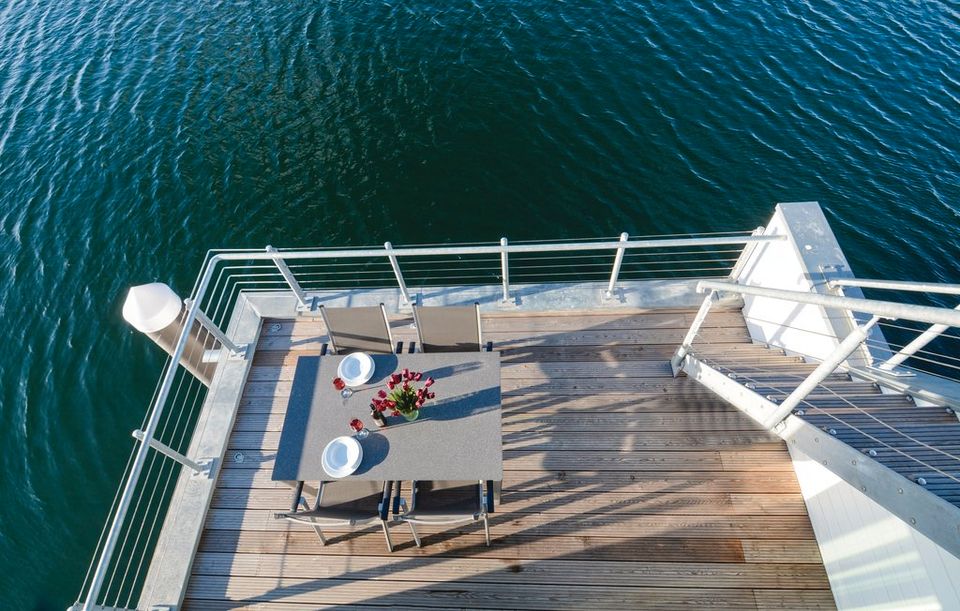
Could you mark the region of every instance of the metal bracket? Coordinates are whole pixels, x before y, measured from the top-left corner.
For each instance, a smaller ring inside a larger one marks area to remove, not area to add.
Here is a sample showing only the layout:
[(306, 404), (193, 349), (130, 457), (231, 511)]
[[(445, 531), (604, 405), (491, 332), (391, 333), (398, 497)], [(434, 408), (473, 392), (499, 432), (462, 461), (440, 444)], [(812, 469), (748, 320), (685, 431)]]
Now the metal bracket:
[(605, 305), (617, 306), (626, 303), (626, 295), (625, 290), (621, 287), (616, 287), (611, 291), (605, 290), (601, 291), (600, 304)]
[[(150, 447), (193, 471), (192, 476), (210, 479), (214, 473), (216, 462), (216, 458), (204, 458), (196, 461), (171, 448), (155, 439), (152, 438), (146, 441)], [(144, 432), (138, 429), (132, 432), (132, 436), (139, 441), (144, 442), (145, 438)]]
[(899, 369), (893, 369), (889, 370), (880, 368), (879, 366), (872, 365), (865, 368), (879, 373), (889, 375), (900, 378), (905, 378), (916, 377), (916, 373), (910, 371)]

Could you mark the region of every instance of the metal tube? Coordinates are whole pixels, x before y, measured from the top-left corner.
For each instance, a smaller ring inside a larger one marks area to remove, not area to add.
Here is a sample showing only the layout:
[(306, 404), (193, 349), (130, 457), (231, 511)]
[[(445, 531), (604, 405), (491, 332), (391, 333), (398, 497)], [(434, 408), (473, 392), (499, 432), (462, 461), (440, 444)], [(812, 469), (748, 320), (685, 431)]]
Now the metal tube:
[[(507, 246), (506, 251), (512, 253), (529, 253), (613, 250), (618, 248), (633, 249), (691, 247), (734, 245), (785, 240), (786, 236), (779, 235), (763, 236), (748, 235), (732, 237), (655, 239), (622, 242), (617, 241), (549, 244), (523, 244)], [(274, 260), (278, 258), (284, 260), (346, 258), (383, 258), (383, 249), (336, 249), (330, 250), (267, 252), (225, 252), (217, 254), (218, 260)], [(504, 251), (504, 245), (452, 247), (421, 247), (394, 249), (393, 254), (398, 257), (409, 256), (464, 255), (500, 254)]]
[[(162, 454), (191, 469), (198, 474), (204, 472), (204, 468), (198, 463), (190, 459), (181, 453), (174, 450), (168, 446), (154, 439), (149, 439), (148, 444), (153, 448)], [(132, 436), (142, 442), (144, 441), (144, 433), (140, 430), (133, 430)]]
[(388, 254), (388, 258), (397, 280), (402, 296), (404, 304), (410, 305), (411, 301), (408, 290), (403, 277), (396, 257), (393, 253), (393, 248), (391, 242), (388, 241), (384, 243), (384, 247)]
[(827, 281), (827, 285), (832, 288), (846, 286), (915, 292), (926, 292), (930, 293), (960, 295), (960, 285), (904, 281), (897, 281), (851, 278), (842, 278)]
[(736, 283), (705, 280), (698, 283), (697, 290), (703, 292), (710, 290), (726, 291), (793, 302), (867, 313), (890, 319), (905, 319), (934, 324), (945, 324), (952, 327), (960, 326), (960, 311), (950, 309), (883, 301), (851, 298), (788, 290), (775, 289), (737, 284)]
[[(132, 465), (90, 584), (82, 611), (93, 611), (116, 545), (140, 475), (147, 457), (149, 445), (141, 441)], [(145, 439), (153, 439), (175, 378), (176, 369), (182, 357), (188, 342), (189, 331), (199, 309), (199, 301), (204, 294), (211, 278), (214, 265), (220, 258), (215, 254), (209, 261), (198, 284), (196, 295), (191, 303), (177, 344), (155, 400), (143, 434)]]
[[(729, 275), (732, 280), (736, 281), (741, 274), (744, 267), (750, 259), (757, 246), (757, 242), (755, 242), (745, 244), (745, 245)], [(754, 236), (759, 236), (763, 235), (765, 228), (762, 226), (755, 228), (751, 235)]]
[[(605, 295), (608, 299), (612, 297), (613, 293), (620, 271), (625, 251), (623, 247), (617, 248), (612, 271), (607, 290)], [(620, 233), (620, 243), (627, 242), (629, 237), (627, 232)]]
[(675, 378), (678, 375), (682, 361), (690, 349), (699, 330), (706, 318), (712, 306), (719, 298), (717, 291), (711, 291), (703, 301), (679, 348), (671, 360), (671, 367)]
[[(224, 346), (234, 353), (238, 354), (244, 351), (244, 350), (227, 337), (212, 320), (211, 321), (202, 310), (197, 309), (197, 321)], [(185, 302), (188, 309), (191, 301), (188, 298)]]
[(788, 396), (779, 406), (767, 422), (772, 425), (776, 425), (789, 415), (817, 386), (837, 369), (862, 343), (867, 337), (870, 330), (880, 321), (880, 316), (875, 316), (862, 326), (856, 327), (834, 350), (831, 354), (812, 371)]
[(265, 250), (274, 262), (283, 277), (295, 295), (301, 307), (306, 307), (306, 295), (284, 260), (283, 253), (279, 253), (274, 247), (267, 245)]
[(509, 276), (508, 253), (508, 241), (506, 237), (502, 237), (500, 241), (501, 263), (503, 294), (503, 301), (507, 303), (510, 299), (509, 294)]
[[(882, 370), (889, 371), (901, 364), (943, 333), (949, 326), (942, 324), (934, 324), (908, 344), (888, 360), (877, 367)], [(960, 310), (960, 304), (953, 309)]]

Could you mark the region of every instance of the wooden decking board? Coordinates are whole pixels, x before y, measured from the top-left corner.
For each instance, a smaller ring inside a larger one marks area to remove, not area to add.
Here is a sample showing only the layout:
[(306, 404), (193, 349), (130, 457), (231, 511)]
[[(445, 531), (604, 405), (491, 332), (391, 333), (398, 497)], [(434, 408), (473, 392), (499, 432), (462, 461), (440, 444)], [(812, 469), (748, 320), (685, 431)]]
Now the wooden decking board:
[[(685, 471), (624, 471), (620, 472), (516, 470), (504, 472), (503, 490), (553, 492), (581, 491), (585, 493), (614, 492), (627, 492), (640, 494), (665, 493), (677, 490), (700, 493), (722, 493), (726, 492), (745, 493), (797, 494), (796, 477), (790, 472), (723, 471), (719, 472)], [(271, 471), (267, 469), (230, 469), (222, 472), (218, 481), (218, 488), (263, 489), (277, 489), (290, 490), (288, 484), (270, 480)]]
[[(613, 431), (595, 432), (589, 436), (574, 432), (555, 432), (549, 426), (541, 429), (516, 432), (503, 432), (503, 447), (504, 451), (521, 450), (537, 450), (594, 452), (598, 446), (608, 451), (624, 452), (634, 450), (680, 451), (693, 450), (721, 450), (746, 452), (759, 451), (778, 451), (782, 446), (782, 442), (761, 431), (712, 433), (706, 432), (685, 433), (679, 432), (663, 432), (655, 436), (636, 431)], [(237, 431), (229, 438), (228, 449), (249, 449), (272, 450), (278, 449), (281, 432), (275, 431)]]
[[(517, 559), (554, 559), (618, 561), (653, 558), (660, 562), (690, 562), (733, 563), (735, 567), (746, 561), (740, 539), (732, 538), (696, 539), (646, 537), (642, 538), (550, 537), (509, 534), (499, 537), (487, 547), (481, 533), (439, 532), (423, 536), (424, 547), (418, 548), (407, 540), (397, 545), (391, 555), (401, 557), (437, 557)], [(200, 552), (325, 556), (382, 556), (384, 552), (383, 535), (377, 531), (339, 533), (334, 540), (337, 545), (318, 546), (315, 533), (302, 531), (275, 532), (248, 530), (207, 530), (199, 546)], [(809, 550), (803, 550), (804, 542), (794, 541), (793, 552), (782, 554), (778, 562), (820, 565), (818, 552), (812, 560)]]
[[(695, 310), (528, 314), (518, 313), (484, 315), (484, 336), (502, 351), (504, 478), (498, 511), (491, 516), (492, 546), (485, 546), (479, 524), (421, 529), (425, 547), (417, 548), (404, 524), (390, 526), (396, 552), (387, 555), (379, 528), (329, 533), (331, 544), (322, 547), (312, 530), (273, 518), (275, 512), (287, 510), (293, 493), (287, 484), (269, 479), (299, 355), (317, 355), (326, 333), (320, 320), (265, 321), (194, 565), (185, 603), (185, 609), (295, 609), (349, 606), (359, 608), (659, 609), (692, 606), (744, 609), (789, 607), (789, 603), (832, 604), (832, 598), (786, 446), (694, 381), (673, 377), (667, 362), (692, 321)], [(703, 333), (713, 344), (706, 353), (733, 355), (748, 366), (770, 366), (763, 380), (778, 392), (809, 367), (798, 359), (750, 343), (740, 313), (721, 308), (709, 315)], [(833, 391), (874, 396), (874, 387), (836, 375), (826, 383)], [(416, 339), (408, 317), (390, 321), (397, 341)], [(908, 407), (890, 400), (884, 407)]]
[[(794, 494), (755, 494), (687, 493), (678, 487), (676, 491), (642, 495), (631, 492), (581, 491), (567, 492), (507, 492), (502, 495), (500, 506), (503, 513), (626, 514), (655, 514), (667, 512), (679, 515), (807, 515), (802, 497)], [(268, 509), (276, 511), (288, 511), (292, 496), (288, 489), (247, 489), (219, 488), (212, 501), (212, 507), (228, 509)]]
[(194, 573), (205, 575), (235, 575), (247, 577), (277, 577), (350, 579), (352, 574), (359, 572), (367, 579), (391, 581), (427, 581), (437, 578), (445, 581), (495, 583), (505, 586), (524, 584), (562, 584), (590, 586), (600, 582), (613, 586), (638, 587), (648, 586), (684, 588), (691, 580), (697, 580), (703, 588), (796, 588), (829, 589), (825, 573), (821, 567), (799, 564), (763, 564), (741, 565), (726, 563), (658, 562), (630, 560), (625, 561), (522, 559), (517, 560), (428, 557), (403, 557), (391, 555), (369, 556), (326, 556), (322, 559), (309, 555), (283, 556), (274, 554), (209, 553), (203, 552), (196, 557)]
[(451, 606), (476, 609), (524, 609), (531, 610), (564, 608), (621, 609), (662, 609), (668, 606), (688, 606), (737, 609), (755, 608), (754, 591), (745, 589), (628, 587), (598, 585), (532, 584), (506, 588), (492, 584), (457, 581), (392, 581), (309, 578), (276, 578), (194, 575), (187, 586), (187, 598), (223, 598), (245, 602), (283, 602), (300, 604), (311, 608), (317, 604), (377, 604), (385, 606), (406, 605), (447, 608)]
[[(727, 538), (736, 537), (768, 537), (780, 539), (810, 539), (814, 536), (807, 516), (756, 515), (742, 516), (721, 515), (651, 514), (636, 515), (628, 514), (577, 514), (539, 513), (510, 515), (500, 514), (492, 516), (490, 522), (494, 530), (522, 531), (528, 535), (556, 536), (631, 537)], [(309, 526), (277, 520), (273, 510), (246, 509), (238, 510), (213, 508), (208, 514), (206, 525), (207, 529), (243, 530), (248, 529), (274, 531), (299, 530), (311, 532)], [(472, 524), (465, 526), (456, 526), (449, 529), (454, 532), (480, 532), (482, 525)], [(395, 537), (398, 543), (412, 539), (400, 529)], [(435, 532), (436, 527), (424, 525), (417, 530), (426, 533)]]
[[(643, 451), (622, 452), (605, 450), (581, 453), (527, 450), (504, 450), (504, 470), (576, 470), (588, 463), (593, 470), (606, 471), (676, 471), (696, 465), (700, 471), (748, 470), (753, 471), (779, 471), (792, 472), (792, 464), (786, 451), (773, 451), (761, 450), (746, 452), (709, 450)], [(228, 455), (222, 469), (272, 469), (276, 452), (272, 450), (256, 450), (244, 449), (242, 453), (242, 462), (237, 461), (235, 456)]]
[[(686, 412), (664, 413), (652, 413), (634, 412), (626, 419), (622, 413), (615, 410), (569, 411), (557, 405), (549, 414), (547, 409), (537, 410), (517, 410), (505, 413), (502, 422), (504, 433), (531, 431), (548, 432), (552, 434), (594, 432), (624, 432), (647, 433), (654, 431), (677, 434), (696, 432), (700, 433), (749, 432), (760, 433), (758, 427), (749, 421), (745, 421), (740, 414), (724, 410), (719, 413), (694, 413)], [(246, 411), (239, 414), (234, 426), (234, 432), (281, 432), (285, 413), (279, 411), (265, 412)]]

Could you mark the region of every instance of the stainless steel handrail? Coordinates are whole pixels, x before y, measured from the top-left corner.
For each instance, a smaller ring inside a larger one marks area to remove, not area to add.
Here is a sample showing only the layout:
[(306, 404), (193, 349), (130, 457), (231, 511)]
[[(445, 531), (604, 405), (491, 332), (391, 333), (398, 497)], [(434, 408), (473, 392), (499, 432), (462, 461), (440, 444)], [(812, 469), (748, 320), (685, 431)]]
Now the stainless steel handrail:
[(860, 312), (874, 315), (869, 322), (856, 326), (817, 367), (779, 406), (765, 414), (763, 424), (769, 428), (773, 428), (785, 419), (796, 405), (800, 404), (811, 391), (845, 362), (848, 357), (864, 343), (870, 330), (881, 318), (910, 320), (934, 324), (931, 329), (943, 329), (953, 326), (960, 326), (960, 311), (950, 309), (893, 302), (835, 296), (816, 293), (760, 287), (720, 281), (705, 280), (698, 283), (697, 291), (708, 293), (698, 314), (671, 362), (675, 376), (691, 351), (693, 341), (717, 293), (721, 291), (836, 309), (848, 312)]
[[(898, 281), (893, 281), (869, 279), (844, 278), (828, 281), (828, 286), (832, 288), (848, 286), (886, 290), (898, 290), (903, 291), (953, 295), (960, 295), (960, 285), (954, 284), (940, 284), (924, 282)], [(950, 327), (945, 324), (933, 324), (911, 342), (903, 347), (895, 354), (876, 367), (886, 371), (892, 371), (943, 334)], [(960, 310), (960, 304), (953, 309)]]
[(960, 326), (960, 311), (950, 309), (893, 302), (844, 297), (737, 284), (730, 282), (703, 280), (698, 283), (698, 293), (712, 290), (723, 291), (795, 302), (866, 313), (890, 319), (904, 319), (933, 324), (942, 324), (954, 327)]
[(827, 281), (828, 287), (833, 288), (847, 286), (853, 287), (914, 292), (922, 292), (940, 294), (960, 295), (960, 284), (941, 284), (925, 282), (899, 281), (851, 278), (841, 278)]
[[(401, 248), (393, 248), (389, 254), (397, 257), (451, 255), (498, 255), (505, 252), (509, 254), (562, 252), (654, 248), (672, 248), (688, 246), (705, 246), (734, 245), (785, 240), (787, 236), (777, 235), (745, 235), (732, 237), (656, 239), (623, 241), (589, 242), (574, 242), (554, 244), (515, 244), (459, 247)], [(285, 260), (349, 258), (386, 258), (387, 254), (384, 248), (371, 249), (354, 249), (302, 251), (248, 252), (215, 252), (210, 260), (255, 260), (280, 258)]]

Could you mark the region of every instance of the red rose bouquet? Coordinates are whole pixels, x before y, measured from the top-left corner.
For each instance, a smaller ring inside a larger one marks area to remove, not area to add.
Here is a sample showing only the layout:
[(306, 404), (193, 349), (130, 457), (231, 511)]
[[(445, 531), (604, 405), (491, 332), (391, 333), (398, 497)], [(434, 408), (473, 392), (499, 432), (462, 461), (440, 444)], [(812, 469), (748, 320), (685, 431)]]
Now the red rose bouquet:
[[(413, 372), (406, 368), (400, 373), (394, 373), (388, 379), (387, 384), (388, 390), (380, 390), (377, 397), (372, 400), (371, 409), (375, 417), (382, 417), (384, 411), (390, 410), (392, 416), (403, 416), (410, 421), (415, 420), (419, 415), (419, 410), (427, 401), (435, 398), (435, 393), (429, 389), (434, 384), (434, 380), (431, 376), (424, 379), (422, 372)], [(418, 389), (416, 384), (424, 380)]]

